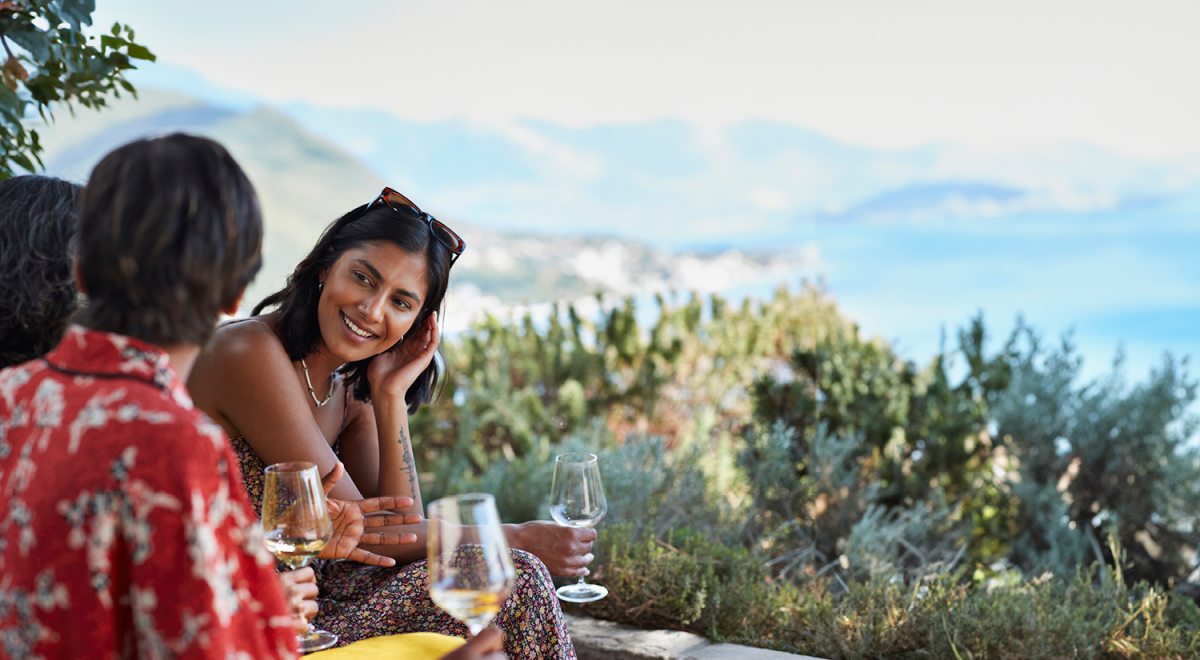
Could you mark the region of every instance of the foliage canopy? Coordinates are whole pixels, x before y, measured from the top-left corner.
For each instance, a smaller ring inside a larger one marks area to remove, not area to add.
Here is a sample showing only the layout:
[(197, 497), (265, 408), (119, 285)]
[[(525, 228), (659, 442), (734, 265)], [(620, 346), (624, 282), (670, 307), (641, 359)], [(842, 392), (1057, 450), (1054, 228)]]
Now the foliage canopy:
[(104, 108), (108, 95), (119, 97), (122, 90), (135, 95), (135, 89), (124, 77), (125, 72), (135, 68), (134, 60), (154, 61), (155, 57), (146, 47), (135, 42), (134, 32), (128, 25), (114, 24), (108, 34), (98, 37), (85, 34), (84, 28), (91, 25), (95, 0), (4, 0), (0, 5), (0, 42), (3, 46), (5, 59), (0, 73), (0, 181), (15, 175), (14, 165), (32, 173), (41, 164), (40, 155), (42, 149), (37, 131), (25, 124), (29, 107), (34, 106), (43, 120), (52, 121), (51, 104), (65, 104), (73, 113), (73, 104), (94, 109)]

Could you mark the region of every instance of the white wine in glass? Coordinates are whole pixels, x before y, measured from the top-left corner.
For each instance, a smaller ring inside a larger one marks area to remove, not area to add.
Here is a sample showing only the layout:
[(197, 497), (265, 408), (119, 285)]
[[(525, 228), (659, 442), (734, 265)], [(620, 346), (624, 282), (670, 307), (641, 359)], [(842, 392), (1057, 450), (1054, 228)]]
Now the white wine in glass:
[[(599, 470), (597, 456), (589, 453), (573, 453), (556, 456), (550, 506), (551, 515), (559, 525), (580, 528), (593, 528), (606, 515), (607, 505)], [(556, 593), (561, 600), (579, 603), (596, 601), (608, 596), (608, 590), (600, 585), (588, 584), (582, 575), (577, 583), (561, 586)]]
[(444, 498), (432, 502), (428, 508), (428, 570), (430, 597), (437, 605), (467, 626), (472, 635), (476, 635), (493, 620), (514, 585), (516, 573), (494, 500), (490, 494), (471, 493)]
[[(315, 464), (304, 462), (274, 464), (266, 468), (262, 517), (265, 545), (280, 562), (294, 569), (302, 567), (319, 554), (332, 537), (332, 527), (318, 470)], [(302, 652), (306, 653), (329, 648), (338, 642), (338, 636), (327, 631), (315, 630), (310, 622), (307, 633), (296, 636)]]

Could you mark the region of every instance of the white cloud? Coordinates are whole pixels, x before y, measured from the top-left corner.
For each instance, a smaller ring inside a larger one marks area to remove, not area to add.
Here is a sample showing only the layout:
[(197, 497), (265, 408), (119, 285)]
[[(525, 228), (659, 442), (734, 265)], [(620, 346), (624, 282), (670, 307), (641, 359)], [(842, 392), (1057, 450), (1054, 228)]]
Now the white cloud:
[(752, 204), (760, 209), (770, 211), (778, 211), (788, 208), (788, 197), (786, 193), (775, 189), (763, 187), (758, 187), (751, 191), (750, 199)]
[(674, 117), (701, 125), (722, 125), (758, 118), (815, 128), (841, 139), (877, 147), (904, 147), (944, 140), (1002, 152), (1064, 141), (1081, 141), (1148, 158), (1200, 153), (1200, 40), (1194, 39), (1200, 4), (1183, 0), (1155, 3), (1090, 1), (977, 3), (937, 0), (914, 3), (763, 0), (734, 3), (652, 2), (559, 3), (547, 0), (435, 3), (345, 2), (333, 10), (326, 4), (216, 0), (191, 8), (157, 0), (116, 0), (101, 7), (99, 26), (116, 18), (137, 26), (139, 37), (168, 61), (196, 70), (218, 83), (261, 95), (269, 101), (306, 100), (323, 106), (378, 107), (408, 119), (437, 120), (455, 117), (496, 124), (527, 116), (575, 126)]

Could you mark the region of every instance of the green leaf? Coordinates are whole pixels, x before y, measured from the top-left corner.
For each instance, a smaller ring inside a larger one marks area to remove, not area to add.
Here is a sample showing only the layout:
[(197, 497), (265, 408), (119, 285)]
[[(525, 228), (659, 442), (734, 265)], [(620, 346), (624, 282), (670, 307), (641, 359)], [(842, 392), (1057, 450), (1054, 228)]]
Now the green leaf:
[(92, 20), (91, 16), (95, 9), (95, 4), (94, 0), (62, 0), (61, 10), (63, 19), (70, 24), (73, 30), (79, 31), (81, 25), (92, 25)]
[(18, 95), (6, 86), (0, 85), (0, 113), (3, 113), (8, 118), (12, 118), (18, 121), (23, 118), (25, 102), (20, 99)]
[(5, 36), (27, 51), (34, 62), (45, 62), (51, 58), (52, 37), (49, 33), (38, 30), (30, 24), (17, 24), (6, 27)]
[(141, 60), (156, 61), (156, 56), (143, 46), (131, 42), (128, 45), (126, 53), (132, 58)]
[(10, 153), (10, 159), (15, 162), (27, 171), (31, 173), (35, 172), (36, 169), (33, 163), (25, 154), (18, 152)]
[(113, 26), (111, 29), (111, 34), (115, 37), (119, 37), (121, 30), (121, 26), (119, 22), (114, 22)]

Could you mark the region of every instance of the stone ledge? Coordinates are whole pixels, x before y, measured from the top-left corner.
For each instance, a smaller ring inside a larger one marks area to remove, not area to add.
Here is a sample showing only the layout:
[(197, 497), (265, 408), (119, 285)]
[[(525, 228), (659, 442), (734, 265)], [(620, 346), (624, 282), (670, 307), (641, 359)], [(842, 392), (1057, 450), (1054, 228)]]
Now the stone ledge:
[(579, 660), (821, 660), (813, 657), (724, 643), (715, 644), (700, 636), (688, 632), (660, 630), (647, 631), (626, 625), (584, 617), (565, 615), (567, 623)]

